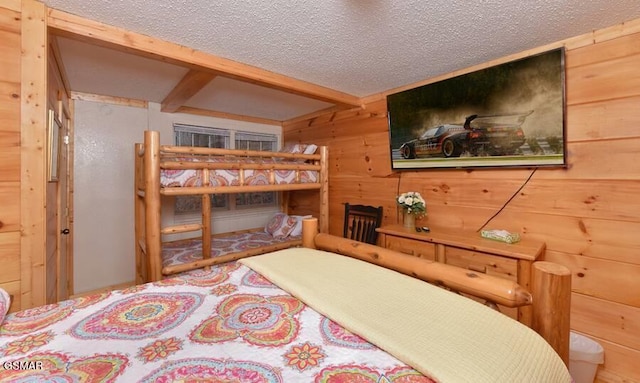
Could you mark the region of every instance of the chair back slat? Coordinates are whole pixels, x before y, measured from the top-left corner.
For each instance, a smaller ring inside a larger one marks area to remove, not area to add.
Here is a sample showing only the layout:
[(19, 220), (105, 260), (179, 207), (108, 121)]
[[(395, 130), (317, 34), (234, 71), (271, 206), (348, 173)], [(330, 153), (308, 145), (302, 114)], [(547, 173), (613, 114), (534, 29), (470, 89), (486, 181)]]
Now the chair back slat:
[(345, 207), (345, 216), (343, 232), (343, 237), (372, 244), (376, 244), (377, 240), (377, 235), (376, 228), (380, 227), (382, 220), (382, 206), (377, 207), (364, 205), (352, 205), (346, 202)]

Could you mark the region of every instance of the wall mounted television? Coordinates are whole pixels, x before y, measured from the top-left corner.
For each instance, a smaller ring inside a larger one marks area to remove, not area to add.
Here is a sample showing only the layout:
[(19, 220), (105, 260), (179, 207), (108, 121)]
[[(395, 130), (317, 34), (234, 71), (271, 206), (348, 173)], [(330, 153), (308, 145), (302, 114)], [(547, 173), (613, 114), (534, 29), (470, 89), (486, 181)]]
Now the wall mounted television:
[(565, 86), (564, 47), (552, 50), (393, 94), (387, 95), (387, 104), (392, 168), (396, 170), (411, 169), (524, 167), (566, 167), (565, 120)]

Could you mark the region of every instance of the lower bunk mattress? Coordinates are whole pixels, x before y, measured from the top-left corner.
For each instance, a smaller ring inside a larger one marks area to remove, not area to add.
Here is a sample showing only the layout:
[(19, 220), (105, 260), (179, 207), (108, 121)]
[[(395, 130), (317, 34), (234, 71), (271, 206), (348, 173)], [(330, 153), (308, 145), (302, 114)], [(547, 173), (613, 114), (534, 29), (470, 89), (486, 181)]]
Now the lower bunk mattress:
[[(165, 382), (186, 381), (219, 382), (403, 382), (505, 382), (524, 381), (571, 382), (567, 371), (547, 344), (528, 328), (479, 304), (425, 283), (440, 302), (431, 301), (430, 293), (406, 291), (407, 277), (388, 270), (378, 271), (375, 266), (359, 261), (364, 268), (347, 271), (344, 262), (333, 263), (335, 254), (306, 249), (287, 249), (156, 282), (22, 311), (5, 317), (0, 331), (0, 382), (62, 381), (105, 382)], [(325, 285), (330, 296), (354, 275), (355, 286), (369, 280), (364, 289), (346, 289), (337, 300), (339, 306), (357, 299), (359, 306), (378, 313), (367, 323), (350, 330), (359, 314), (345, 311), (348, 325), (332, 319), (335, 308), (318, 303), (327, 297), (318, 286)], [(405, 302), (405, 298), (382, 301), (375, 298), (400, 290), (420, 305), (433, 308), (436, 315), (415, 317), (410, 306), (407, 312), (388, 312), (386, 305)], [(376, 321), (396, 329), (381, 338), (420, 339), (421, 350), (397, 349), (399, 343), (375, 344), (356, 334), (375, 334)], [(437, 314), (442, 307), (465, 309), (443, 322)], [(479, 336), (457, 349), (457, 339), (467, 331), (477, 331)], [(444, 330), (447, 324), (461, 321), (470, 329), (455, 327)], [(419, 334), (403, 333), (416, 326), (430, 330)], [(484, 335), (482, 324), (496, 328)], [(330, 277), (339, 268), (338, 278)], [(483, 318), (472, 317), (480, 311)], [(431, 332), (433, 339), (424, 339)], [(415, 322), (407, 327), (406, 320)], [(296, 276), (289, 280), (287, 274)]]
[[(210, 258), (233, 253), (236, 253), (252, 249), (258, 249), (270, 245), (298, 240), (300, 240), (302, 236), (275, 237), (268, 233), (260, 231), (231, 234), (220, 237), (212, 237)], [(164, 243), (162, 247), (162, 267), (184, 264), (195, 261), (202, 260), (202, 244), (200, 239), (189, 239)]]

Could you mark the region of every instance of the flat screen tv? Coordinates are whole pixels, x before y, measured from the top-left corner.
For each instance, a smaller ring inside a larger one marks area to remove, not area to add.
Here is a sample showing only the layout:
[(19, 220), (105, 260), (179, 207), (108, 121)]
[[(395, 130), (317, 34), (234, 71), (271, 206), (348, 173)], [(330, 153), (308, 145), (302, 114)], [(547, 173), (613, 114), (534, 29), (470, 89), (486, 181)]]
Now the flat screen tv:
[(472, 168), (566, 166), (565, 123), (565, 90), (564, 48), (556, 49), (393, 94), (387, 96), (388, 117), (392, 168), (396, 170), (411, 169)]

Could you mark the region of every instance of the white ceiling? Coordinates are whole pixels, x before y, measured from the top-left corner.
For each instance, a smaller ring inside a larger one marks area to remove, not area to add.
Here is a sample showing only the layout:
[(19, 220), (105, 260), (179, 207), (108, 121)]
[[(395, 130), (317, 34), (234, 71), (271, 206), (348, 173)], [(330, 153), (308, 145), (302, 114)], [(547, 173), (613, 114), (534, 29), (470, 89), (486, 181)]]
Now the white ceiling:
[[(360, 97), (382, 92), (446, 73), (640, 17), (640, 0), (480, 0), (244, 0), (171, 0), (108, 1), (100, 0), (44, 0), (49, 7), (101, 22), (197, 49), (205, 52)], [(94, 47), (73, 40), (61, 39), (60, 48), (72, 90), (160, 102), (188, 70), (180, 67)], [(327, 103), (220, 77), (216, 79), (188, 102), (188, 106), (279, 120), (284, 120), (331, 106)]]

